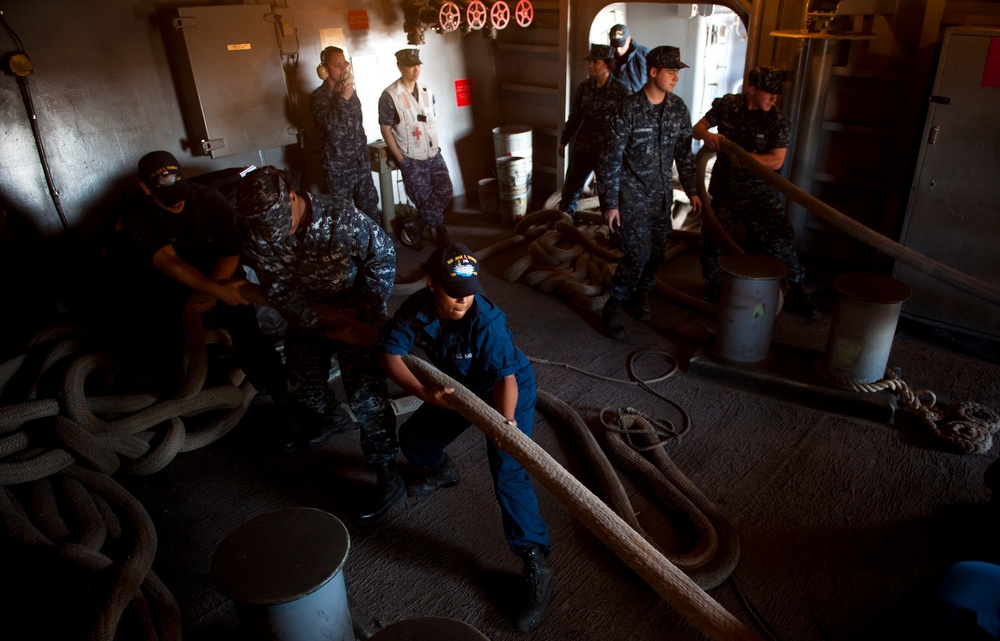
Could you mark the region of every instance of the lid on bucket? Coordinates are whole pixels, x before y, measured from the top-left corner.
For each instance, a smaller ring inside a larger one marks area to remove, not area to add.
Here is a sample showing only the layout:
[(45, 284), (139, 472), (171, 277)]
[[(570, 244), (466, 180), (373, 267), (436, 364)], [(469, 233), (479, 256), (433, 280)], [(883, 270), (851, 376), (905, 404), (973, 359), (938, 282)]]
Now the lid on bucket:
[(772, 257), (753, 254), (745, 253), (741, 254), (732, 254), (719, 259), (719, 267), (728, 274), (746, 280), (771, 280), (785, 277), (788, 273), (789, 269), (786, 264)]
[(292, 602), (319, 589), (342, 569), (350, 546), (349, 534), (343, 523), (333, 515), (319, 509), (295, 507), (269, 512), (254, 518), (232, 531), (220, 545), (213, 559), (211, 572), (213, 580), (220, 591), (234, 601), (254, 605), (275, 605)]
[(833, 284), (837, 291), (863, 302), (885, 304), (893, 304), (905, 302), (912, 296), (912, 291), (907, 285), (900, 281), (892, 278), (874, 274), (859, 273), (841, 274), (833, 279)]
[(370, 641), (489, 641), (489, 639), (473, 627), (460, 621), (444, 617), (423, 617), (395, 623), (384, 628), (372, 636)]

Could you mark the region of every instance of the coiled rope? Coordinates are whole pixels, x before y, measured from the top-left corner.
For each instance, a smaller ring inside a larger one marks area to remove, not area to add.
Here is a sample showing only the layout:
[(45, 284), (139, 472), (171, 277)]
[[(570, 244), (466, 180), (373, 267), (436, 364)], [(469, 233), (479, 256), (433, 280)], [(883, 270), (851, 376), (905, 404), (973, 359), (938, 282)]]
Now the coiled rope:
[[(206, 345), (216, 342), (231, 347), (226, 332), (204, 330), (194, 306), (202, 297), (191, 297), (183, 312), (188, 374), (175, 398), (162, 398), (154, 392), (113, 393), (116, 380), (128, 381), (129, 374), (115, 356), (90, 350), (94, 340), (78, 326), (62, 322), (43, 329), (25, 343), (19, 352), (0, 365), (0, 522), (15, 544), (53, 551), (53, 557), (88, 576), (88, 591), (97, 602), (88, 635), (92, 641), (111, 641), (121, 637), (169, 641), (182, 639), (180, 612), (174, 597), (151, 569), (158, 542), (152, 521), (140, 502), (110, 477), (120, 469), (143, 476), (162, 470), (179, 452), (194, 450), (217, 440), (238, 423), (256, 392), (239, 368), (230, 370), (227, 384), (205, 387), (209, 366)], [(214, 411), (207, 421), (193, 419)]]
[(864, 384), (833, 376), (822, 364), (821, 359), (817, 359), (815, 368), (819, 376), (828, 383), (842, 389), (865, 393), (872, 393), (887, 390), (897, 394), (906, 409), (923, 423), (935, 437), (950, 448), (966, 454), (986, 454), (993, 446), (993, 435), (1000, 427), (1000, 415), (991, 409), (977, 402), (967, 401), (951, 405), (945, 408), (938, 407), (936, 395), (930, 390), (914, 390), (891, 369), (886, 369), (885, 378), (874, 383)]

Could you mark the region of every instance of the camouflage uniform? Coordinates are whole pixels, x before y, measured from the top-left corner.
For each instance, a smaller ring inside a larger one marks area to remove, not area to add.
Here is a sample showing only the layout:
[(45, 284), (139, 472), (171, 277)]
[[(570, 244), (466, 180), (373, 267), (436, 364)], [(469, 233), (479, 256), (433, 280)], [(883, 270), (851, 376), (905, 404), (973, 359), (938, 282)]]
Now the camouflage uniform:
[(630, 94), (629, 90), (616, 78), (610, 76), (603, 87), (598, 87), (596, 79), (590, 78), (579, 85), (574, 95), (570, 113), (560, 138), (560, 145), (566, 145), (574, 139), (560, 204), (560, 209), (572, 215), (576, 212), (578, 199), (591, 172), (596, 169), (602, 151), (607, 143), (610, 118), (616, 104)]
[[(775, 190), (747, 169), (734, 165), (728, 155), (720, 153), (713, 168), (709, 190), (713, 210), (721, 225), (730, 232), (739, 221), (748, 227), (759, 250), (787, 264), (790, 270), (787, 280), (791, 283), (802, 283), (805, 274), (793, 245), (794, 231), (784, 212)], [(712, 107), (703, 118), (721, 134), (750, 153), (762, 154), (788, 147), (790, 130), (789, 121), (776, 106), (767, 111), (747, 109), (745, 94), (729, 94), (713, 101)], [(721, 271), (717, 263), (724, 253), (709, 234), (704, 234), (701, 258), (703, 276), (713, 285), (721, 282)]]
[(634, 290), (648, 292), (653, 289), (657, 272), (664, 261), (664, 253), (671, 230), (671, 214), (673, 202), (672, 165), (676, 161), (682, 186), (689, 197), (697, 196), (697, 173), (691, 149), (692, 129), (689, 111), (683, 101), (673, 93), (667, 93), (661, 105), (653, 105), (641, 90), (625, 98), (617, 107), (611, 121), (611, 138), (601, 158), (597, 173), (601, 188), (599, 193), (602, 211), (619, 208), (621, 225), (619, 229), (623, 254), (611, 283), (610, 292), (612, 298), (620, 302), (628, 301)]
[(284, 348), (293, 394), (300, 403), (320, 416), (329, 412), (338, 402), (328, 383), (331, 358), (336, 355), (351, 407), (361, 428), (361, 445), (365, 462), (375, 464), (395, 460), (398, 447), (395, 434), (395, 418), (387, 402), (387, 383), (368, 348), (328, 340), (317, 332), (321, 329), (321, 314), (310, 303), (354, 309), (358, 318), (378, 329), (388, 320), (386, 304), (395, 279), (395, 252), (391, 240), (377, 224), (350, 205), (323, 196), (305, 195), (311, 216), (290, 236), (287, 232), (291, 224), (289, 199), (286, 191), (270, 209), (255, 212), (241, 203), (239, 222), (244, 239), (244, 255), (259, 277), (264, 293), (288, 323)]
[(311, 109), (314, 120), (323, 140), (322, 160), (327, 192), (335, 199), (351, 203), (375, 221), (380, 222), (378, 207), (378, 197), (372, 177), (366, 135), (364, 130), (361, 104), (356, 92), (346, 101), (337, 93), (325, 82), (311, 94)]

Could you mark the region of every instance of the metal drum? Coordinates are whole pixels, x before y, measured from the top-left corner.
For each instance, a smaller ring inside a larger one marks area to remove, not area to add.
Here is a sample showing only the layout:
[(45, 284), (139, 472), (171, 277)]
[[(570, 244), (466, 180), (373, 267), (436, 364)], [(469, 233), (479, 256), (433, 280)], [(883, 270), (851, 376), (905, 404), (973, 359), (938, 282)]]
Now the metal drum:
[(342, 571), (350, 545), (349, 533), (343, 523), (328, 512), (309, 508), (288, 508), (260, 515), (237, 528), (226, 537), (215, 554), (212, 566), (212, 577), (220, 591), (235, 602), (245, 632), (276, 641), (355, 641), (347, 600), (346, 587)]
[(896, 279), (873, 274), (853, 273), (837, 276), (833, 281), (837, 294), (823, 364), (824, 370), (834, 377), (860, 384), (867, 384), (881, 380), (884, 376), (902, 304), (912, 296), (910, 288)]
[(395, 623), (384, 628), (370, 638), (370, 641), (489, 641), (489, 639), (473, 627), (458, 620), (442, 617), (423, 617)]
[(788, 272), (788, 267), (782, 262), (770, 257), (750, 254), (734, 254), (720, 258), (719, 265), (723, 273), (720, 296), (720, 307), (717, 318), (717, 331), (712, 352), (721, 360), (734, 363), (751, 363), (761, 361), (768, 355), (780, 288), (780, 281)]

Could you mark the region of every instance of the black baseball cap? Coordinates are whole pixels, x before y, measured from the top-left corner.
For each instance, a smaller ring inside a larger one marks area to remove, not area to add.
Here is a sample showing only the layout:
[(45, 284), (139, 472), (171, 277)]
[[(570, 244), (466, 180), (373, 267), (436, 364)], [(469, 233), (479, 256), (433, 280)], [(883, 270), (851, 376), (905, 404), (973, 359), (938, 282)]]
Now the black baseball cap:
[(429, 257), (427, 264), (427, 271), (430, 278), (442, 288), (450, 298), (462, 298), (476, 294), (485, 294), (478, 280), (478, 259), (464, 244), (453, 243), (437, 249)]
[(609, 41), (611, 46), (616, 48), (624, 46), (630, 34), (628, 27), (623, 24), (615, 24), (609, 31)]
[(184, 176), (177, 160), (173, 155), (165, 151), (154, 151), (143, 156), (138, 163), (138, 171), (140, 179), (158, 200), (164, 205), (170, 207), (193, 196), (194, 191)]

